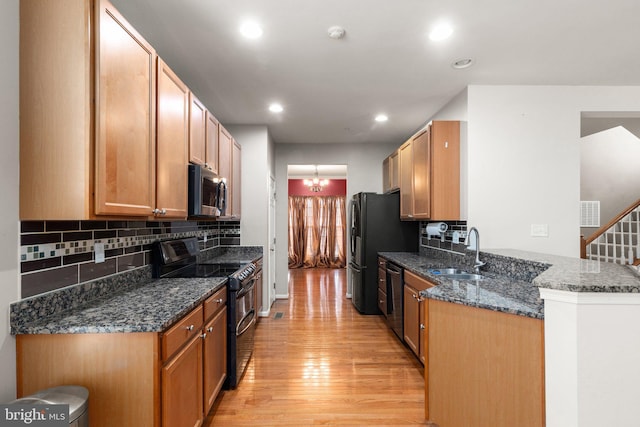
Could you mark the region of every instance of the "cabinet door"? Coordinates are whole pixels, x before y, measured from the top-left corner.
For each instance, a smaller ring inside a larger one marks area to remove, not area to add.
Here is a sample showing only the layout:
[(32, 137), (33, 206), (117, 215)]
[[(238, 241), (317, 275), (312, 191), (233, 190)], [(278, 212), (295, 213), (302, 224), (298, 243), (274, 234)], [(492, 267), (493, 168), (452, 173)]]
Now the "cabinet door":
[(426, 219), (430, 218), (431, 195), (430, 174), (430, 140), (428, 128), (414, 137), (412, 142), (413, 148), (413, 202), (414, 210), (413, 215), (415, 219)]
[(232, 171), (231, 196), (231, 211), (232, 217), (237, 218), (241, 217), (241, 148), (240, 144), (233, 140), (232, 153)]
[(190, 93), (189, 98), (189, 161), (194, 164), (205, 165), (205, 160), (206, 116), (207, 111), (203, 104), (197, 99), (193, 93)]
[(400, 188), (400, 216), (404, 219), (413, 219), (413, 165), (412, 142), (408, 141), (399, 148), (400, 178), (399, 182)]
[(206, 118), (206, 136), (205, 141), (206, 145), (205, 154), (205, 166), (215, 174), (218, 174), (218, 159), (219, 145), (218, 141), (219, 135), (219, 123), (213, 114), (207, 111)]
[(231, 183), (231, 166), (232, 144), (232, 138), (228, 131), (220, 124), (219, 127), (219, 137), (218, 144), (219, 142), (218, 173), (219, 179), (225, 179), (229, 187)]
[(420, 322), (419, 329), (419, 358), (423, 365), (426, 363), (427, 354), (428, 350), (428, 314), (429, 300), (422, 298), (419, 304), (419, 316)]
[(382, 173), (383, 171), (383, 192), (386, 193), (390, 191), (391, 189), (390, 167), (390, 158), (388, 157), (383, 160), (382, 169), (383, 167)]
[(180, 352), (163, 367), (162, 372), (162, 426), (167, 427), (197, 427), (203, 424), (203, 401), (202, 340), (201, 336), (197, 333)]
[(431, 218), (439, 220), (460, 220), (460, 121), (434, 121), (431, 127), (431, 149), (433, 157), (431, 161)]
[(227, 308), (223, 307), (205, 327), (204, 350), (203, 360), (204, 374), (204, 413), (207, 414), (210, 410), (225, 381), (227, 373), (227, 330), (226, 326), (227, 320)]
[(97, 16), (97, 69), (96, 100), (95, 199), (95, 214), (149, 216), (155, 206), (155, 85), (156, 55), (153, 49), (124, 19), (107, 0), (101, 0)]
[(396, 151), (390, 155), (389, 160), (390, 158), (389, 164), (390, 184), (390, 188), (393, 190), (399, 188), (399, 158), (398, 151)]
[(404, 341), (417, 356), (419, 355), (419, 324), (420, 320), (419, 313), (419, 301), (418, 292), (410, 286), (404, 285)]
[(185, 84), (180, 80), (162, 60), (158, 57), (157, 90), (157, 146), (156, 151), (157, 159), (156, 182), (156, 205), (159, 216), (170, 218), (187, 218), (187, 164), (189, 102), (189, 91)]

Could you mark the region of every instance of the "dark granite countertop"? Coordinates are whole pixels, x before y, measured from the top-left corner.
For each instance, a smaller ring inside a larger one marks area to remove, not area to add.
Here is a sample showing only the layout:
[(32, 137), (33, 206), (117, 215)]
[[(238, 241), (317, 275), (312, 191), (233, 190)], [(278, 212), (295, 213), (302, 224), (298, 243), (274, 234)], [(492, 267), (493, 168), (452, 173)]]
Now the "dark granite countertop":
[[(160, 332), (166, 329), (227, 283), (227, 277), (151, 279), (149, 266), (134, 271), (28, 298), (12, 304), (10, 313), (11, 333), (16, 334), (106, 333), (129, 332)], [(229, 246), (202, 253), (199, 262), (249, 263), (263, 257), (263, 248), (259, 246)]]
[(105, 333), (128, 332), (160, 332), (166, 329), (227, 283), (227, 277), (216, 278), (159, 279), (111, 296), (102, 298), (78, 308), (62, 312), (28, 324), (14, 324), (15, 334)]
[[(447, 267), (460, 267), (453, 265), (447, 265), (440, 259), (431, 258), (417, 253), (393, 252), (381, 252), (379, 255), (426, 279), (437, 284), (437, 286), (421, 292), (421, 296), (432, 299), (529, 317), (543, 319), (544, 315), (543, 302), (540, 298), (538, 288), (533, 283), (519, 279), (514, 279), (508, 276), (483, 271), (484, 280), (453, 280), (433, 273), (429, 270)], [(463, 266), (466, 271), (473, 271)]]

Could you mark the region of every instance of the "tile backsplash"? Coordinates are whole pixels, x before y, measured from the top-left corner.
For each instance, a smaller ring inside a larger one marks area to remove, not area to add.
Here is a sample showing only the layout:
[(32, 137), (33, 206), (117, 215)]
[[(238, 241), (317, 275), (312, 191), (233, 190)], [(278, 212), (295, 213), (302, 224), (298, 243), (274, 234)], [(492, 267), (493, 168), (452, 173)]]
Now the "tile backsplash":
[[(466, 237), (467, 229), (467, 221), (442, 221), (448, 225), (448, 229), (444, 234), (443, 238), (435, 237), (429, 237), (425, 230), (428, 222), (420, 222), (420, 247), (435, 249), (446, 251), (450, 251), (461, 254), (465, 254), (465, 248), (464, 241)], [(457, 232), (458, 242), (454, 242), (454, 232)]]
[[(156, 240), (194, 236), (199, 238), (201, 249), (209, 249), (221, 246), (235, 246), (240, 244), (240, 221), (37, 221), (25, 221), (21, 223), (20, 246), (21, 296), (24, 298), (60, 288), (110, 276), (116, 274), (141, 268), (151, 264), (151, 243)], [(104, 244), (105, 262), (95, 263), (94, 243)]]

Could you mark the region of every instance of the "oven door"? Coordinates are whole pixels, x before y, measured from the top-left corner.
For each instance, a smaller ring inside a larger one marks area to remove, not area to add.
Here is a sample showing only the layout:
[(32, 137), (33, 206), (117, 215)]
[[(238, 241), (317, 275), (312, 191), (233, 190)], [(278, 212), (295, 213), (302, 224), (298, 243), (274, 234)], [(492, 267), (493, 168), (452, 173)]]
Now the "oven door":
[(239, 291), (235, 302), (236, 308), (235, 324), (236, 346), (236, 368), (237, 382), (241, 378), (252, 354), (255, 340), (256, 315), (254, 295), (254, 289), (255, 281), (253, 280)]

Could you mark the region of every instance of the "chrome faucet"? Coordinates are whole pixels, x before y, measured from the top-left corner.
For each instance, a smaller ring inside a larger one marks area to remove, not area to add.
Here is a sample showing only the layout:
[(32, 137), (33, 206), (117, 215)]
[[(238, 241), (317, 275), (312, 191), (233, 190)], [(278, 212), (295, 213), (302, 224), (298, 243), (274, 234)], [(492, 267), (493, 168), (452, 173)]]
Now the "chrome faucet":
[[(479, 275), (480, 268), (487, 263), (480, 261), (479, 256), (479, 232), (476, 227), (472, 227), (468, 232), (465, 242), (465, 245), (467, 245), (467, 249), (475, 250), (475, 263), (474, 265), (475, 273)], [(472, 241), (470, 238), (472, 233), (475, 231), (475, 240)]]

